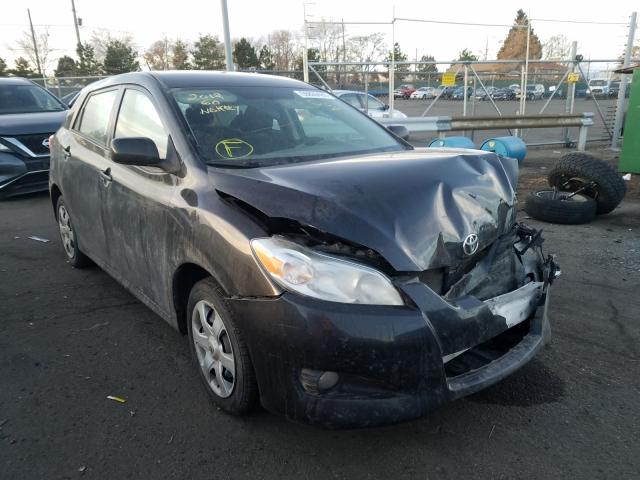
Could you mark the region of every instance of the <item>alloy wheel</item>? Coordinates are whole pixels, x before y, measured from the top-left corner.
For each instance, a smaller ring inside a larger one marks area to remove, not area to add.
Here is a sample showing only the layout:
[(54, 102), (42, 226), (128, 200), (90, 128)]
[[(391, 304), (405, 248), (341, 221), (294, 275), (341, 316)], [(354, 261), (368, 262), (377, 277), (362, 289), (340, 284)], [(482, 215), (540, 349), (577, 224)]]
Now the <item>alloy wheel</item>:
[(73, 258), (75, 255), (76, 246), (75, 241), (75, 236), (67, 209), (64, 205), (60, 205), (58, 209), (58, 221), (61, 238), (65, 252), (69, 258)]

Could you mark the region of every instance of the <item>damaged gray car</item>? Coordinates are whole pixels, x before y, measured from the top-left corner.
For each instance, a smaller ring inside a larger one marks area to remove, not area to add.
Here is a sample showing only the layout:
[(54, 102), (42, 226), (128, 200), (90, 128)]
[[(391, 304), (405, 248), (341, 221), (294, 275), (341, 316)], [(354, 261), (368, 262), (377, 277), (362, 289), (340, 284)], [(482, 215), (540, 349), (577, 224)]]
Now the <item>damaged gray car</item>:
[(516, 222), (517, 161), (486, 151), (415, 148), (337, 97), (302, 82), (268, 75), (202, 72), (148, 72), (115, 76), (84, 89), (52, 142), (50, 193), (66, 256), (74, 267), (97, 264), (189, 339), (195, 367), (209, 396), (223, 411), (243, 415), (260, 402), (267, 410), (298, 420), (330, 427), (371, 426), (415, 418), (442, 404), (480, 390), (504, 378), (529, 361), (549, 338), (547, 311), (550, 285), (560, 272), (552, 257), (543, 255), (541, 233)]

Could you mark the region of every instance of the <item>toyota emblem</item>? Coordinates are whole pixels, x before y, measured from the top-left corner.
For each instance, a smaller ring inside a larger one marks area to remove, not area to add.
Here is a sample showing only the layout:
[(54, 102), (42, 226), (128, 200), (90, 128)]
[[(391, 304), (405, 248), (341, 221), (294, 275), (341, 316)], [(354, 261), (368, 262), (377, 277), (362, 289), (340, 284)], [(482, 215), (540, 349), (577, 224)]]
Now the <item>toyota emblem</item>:
[(479, 244), (479, 240), (477, 234), (471, 233), (464, 239), (462, 247), (465, 255), (470, 256), (474, 254), (478, 250)]

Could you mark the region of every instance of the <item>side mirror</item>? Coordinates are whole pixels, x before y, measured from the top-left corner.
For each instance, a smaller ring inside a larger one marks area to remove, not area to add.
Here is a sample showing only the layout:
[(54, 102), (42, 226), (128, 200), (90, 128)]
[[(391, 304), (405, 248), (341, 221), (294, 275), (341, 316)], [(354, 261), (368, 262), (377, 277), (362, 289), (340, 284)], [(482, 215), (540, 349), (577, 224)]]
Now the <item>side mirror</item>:
[(111, 157), (114, 162), (125, 165), (148, 166), (160, 167), (162, 162), (160, 158), (156, 144), (150, 138), (142, 137), (131, 137), (127, 138), (117, 138), (112, 140), (111, 145)]
[(390, 106), (388, 104), (384, 104), (383, 109), (383, 111), (385, 111), (389, 110)]
[(408, 140), (410, 135), (409, 131), (405, 126), (401, 125), (389, 125), (388, 124), (387, 129), (397, 136), (404, 140)]

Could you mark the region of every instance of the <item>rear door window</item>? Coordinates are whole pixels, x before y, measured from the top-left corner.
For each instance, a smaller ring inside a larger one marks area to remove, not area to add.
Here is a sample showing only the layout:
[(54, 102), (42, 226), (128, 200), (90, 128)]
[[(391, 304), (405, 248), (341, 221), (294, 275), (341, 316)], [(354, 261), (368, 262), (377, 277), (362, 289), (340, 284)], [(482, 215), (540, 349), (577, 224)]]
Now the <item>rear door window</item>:
[(363, 107), (357, 94), (350, 93), (340, 96), (339, 98), (349, 104), (359, 109), (362, 109)]
[(108, 91), (93, 94), (88, 98), (84, 106), (78, 127), (78, 131), (97, 143), (106, 146), (108, 135), (109, 122), (118, 90), (110, 90)]
[(166, 154), (168, 141), (168, 135), (160, 119), (160, 117), (149, 96), (139, 90), (133, 89), (126, 89), (123, 98), (117, 120), (115, 134), (115, 138), (140, 137), (150, 138), (156, 145), (161, 159), (166, 158)]

